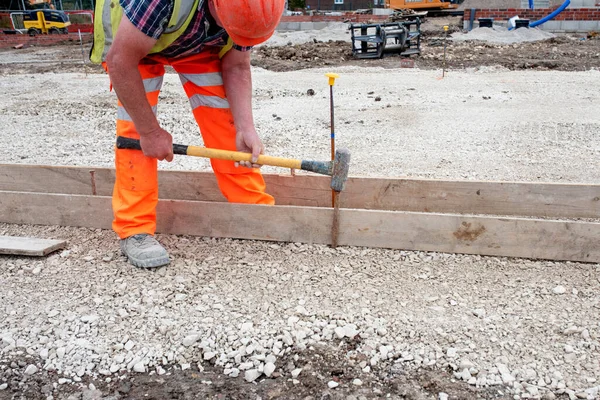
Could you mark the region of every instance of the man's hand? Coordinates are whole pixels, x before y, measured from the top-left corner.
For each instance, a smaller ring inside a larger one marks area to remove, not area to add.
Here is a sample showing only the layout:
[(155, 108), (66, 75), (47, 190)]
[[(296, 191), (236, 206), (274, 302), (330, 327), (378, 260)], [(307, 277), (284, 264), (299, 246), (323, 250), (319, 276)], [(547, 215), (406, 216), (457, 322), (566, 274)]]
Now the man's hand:
[(158, 129), (140, 135), (140, 145), (145, 156), (155, 158), (159, 160), (164, 160), (171, 162), (173, 158), (173, 154), (172, 135), (165, 130), (159, 127)]
[(252, 154), (252, 162), (243, 161), (235, 164), (236, 166), (240, 165), (244, 167), (253, 168), (260, 168), (262, 165), (256, 164), (258, 156), (264, 152), (264, 146), (257, 133), (254, 129), (250, 130), (247, 130), (243, 132), (237, 132), (236, 139), (236, 146), (238, 151), (250, 153)]

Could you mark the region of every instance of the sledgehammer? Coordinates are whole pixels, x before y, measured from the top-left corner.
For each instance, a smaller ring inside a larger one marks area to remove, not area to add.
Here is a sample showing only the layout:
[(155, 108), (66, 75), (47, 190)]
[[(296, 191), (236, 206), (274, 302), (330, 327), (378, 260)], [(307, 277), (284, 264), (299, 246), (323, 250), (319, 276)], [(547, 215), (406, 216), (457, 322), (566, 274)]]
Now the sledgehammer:
[[(350, 153), (347, 149), (336, 149), (334, 160), (326, 162), (291, 159), (260, 155), (256, 164), (274, 166), (295, 169), (300, 169), (332, 177), (330, 187), (336, 192), (341, 192), (344, 188), (349, 173)], [(252, 155), (248, 153), (177, 144), (173, 144), (173, 154), (225, 160), (238, 162), (243, 161), (251, 161)], [(116, 143), (117, 149), (126, 149), (141, 150), (141, 146), (139, 140), (118, 136)]]

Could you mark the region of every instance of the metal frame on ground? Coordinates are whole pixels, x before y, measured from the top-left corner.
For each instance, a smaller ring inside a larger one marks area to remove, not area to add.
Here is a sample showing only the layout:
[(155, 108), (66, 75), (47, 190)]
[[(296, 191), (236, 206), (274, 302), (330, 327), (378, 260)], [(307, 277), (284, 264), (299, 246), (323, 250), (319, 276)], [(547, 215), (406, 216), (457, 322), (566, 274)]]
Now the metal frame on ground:
[[(344, 245), (556, 260), (600, 262), (600, 223), (587, 220), (600, 220), (600, 185), (586, 184), (457, 181), (420, 179), (350, 178), (342, 195), (338, 244)], [(331, 244), (332, 215), (330, 181), (327, 177), (303, 175), (265, 175), (269, 192), (274, 195), (278, 206), (269, 206), (227, 203), (220, 193), (213, 175), (205, 172), (160, 171), (160, 199), (158, 207), (158, 229), (160, 233), (324, 244)], [(106, 168), (43, 166), (9, 164), (0, 166), (0, 223), (54, 225), (110, 229), (112, 217), (110, 196), (114, 179), (114, 170)]]

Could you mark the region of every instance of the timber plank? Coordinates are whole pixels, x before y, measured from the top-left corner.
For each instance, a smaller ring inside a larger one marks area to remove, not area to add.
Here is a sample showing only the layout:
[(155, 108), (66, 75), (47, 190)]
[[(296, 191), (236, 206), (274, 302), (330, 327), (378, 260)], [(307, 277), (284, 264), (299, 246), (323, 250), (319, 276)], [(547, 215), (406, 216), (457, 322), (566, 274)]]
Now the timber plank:
[(11, 255), (38, 256), (45, 256), (57, 250), (64, 248), (66, 245), (66, 241), (62, 240), (47, 239), (27, 237), (4, 236), (0, 236), (0, 254)]
[[(339, 245), (345, 245), (514, 257), (591, 262), (600, 262), (600, 223), (488, 217), (391, 211), (342, 209), (340, 213), (340, 228)], [(263, 240), (329, 244), (332, 215), (331, 208), (287, 206), (272, 206), (177, 200), (160, 200), (158, 207), (158, 231), (162, 233)], [(15, 192), (0, 192), (0, 222), (12, 223), (74, 226), (109, 229), (112, 217), (110, 197), (101, 196), (70, 195)]]
[[(458, 181), (399, 178), (395, 179), (373, 178), (349, 178), (345, 190), (340, 197), (342, 207), (349, 208), (400, 211), (540, 217), (569, 218), (600, 218), (600, 185), (588, 184)], [(111, 195), (115, 173), (111, 168), (37, 166), (8, 164), (0, 166), (0, 190), (11, 191), (75, 194), (91, 194), (90, 170), (95, 170), (97, 194), (103, 196)], [(330, 179), (324, 176), (308, 175), (265, 175), (268, 190), (275, 198), (278, 205), (330, 207), (331, 203)], [(218, 188), (213, 174), (209, 172), (171, 171), (159, 171), (159, 196), (164, 199), (209, 201), (220, 202), (225, 201)]]

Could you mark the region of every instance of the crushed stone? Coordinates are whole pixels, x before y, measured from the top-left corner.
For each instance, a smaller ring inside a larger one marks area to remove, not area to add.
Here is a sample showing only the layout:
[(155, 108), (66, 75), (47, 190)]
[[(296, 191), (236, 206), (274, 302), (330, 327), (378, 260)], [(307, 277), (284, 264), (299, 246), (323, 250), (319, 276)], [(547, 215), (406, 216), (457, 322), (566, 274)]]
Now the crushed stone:
[(527, 42), (533, 42), (547, 40), (557, 36), (552, 33), (535, 28), (525, 29), (517, 29), (510, 31), (505, 28), (497, 26), (493, 28), (476, 28), (466, 33), (462, 33), (458, 32), (451, 35), (453, 41), (480, 41), (495, 44), (511, 44)]

